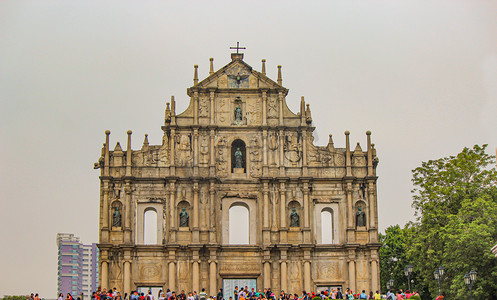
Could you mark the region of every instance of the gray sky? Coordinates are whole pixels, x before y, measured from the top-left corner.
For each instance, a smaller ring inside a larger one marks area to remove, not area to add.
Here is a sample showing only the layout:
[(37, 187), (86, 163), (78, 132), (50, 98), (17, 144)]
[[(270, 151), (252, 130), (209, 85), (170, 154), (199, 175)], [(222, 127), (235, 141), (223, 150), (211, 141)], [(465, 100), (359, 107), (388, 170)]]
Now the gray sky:
[(229, 62), (229, 47), (240, 41), (246, 48), (244, 60), (260, 72), (260, 59), (267, 59), (267, 75), (276, 80), (277, 65), (283, 65), (283, 84), (291, 90), (286, 100), (293, 111), (298, 111), (300, 96), (304, 95), (311, 108), (319, 145), (325, 145), (331, 132), (337, 147), (345, 147), (344, 130), (351, 130), (352, 148), (358, 140), (365, 147), (367, 130), (371, 130), (380, 160), (378, 171), (379, 220), (381, 228), (414, 219), (411, 207), (411, 170), (424, 161), (458, 153), (465, 146), (489, 143), (489, 153), (495, 153), (497, 130), (497, 1), (359, 1), (244, 1), (175, 1), (0, 1), (0, 241), (0, 295), (39, 292), (42, 297), (55, 298), (57, 265), (56, 232), (76, 233), (85, 243), (98, 242), (99, 172), (91, 168), (99, 156), (106, 128), (111, 130), (111, 149), (119, 139), (124, 146), (127, 129), (133, 130), (133, 148), (139, 148), (147, 132), (151, 144), (159, 144), (166, 100), (175, 94), (179, 113), (187, 106), (186, 88), (192, 85), (193, 65), (198, 63), (201, 80), (208, 75), (209, 57), (213, 57), (216, 70)]

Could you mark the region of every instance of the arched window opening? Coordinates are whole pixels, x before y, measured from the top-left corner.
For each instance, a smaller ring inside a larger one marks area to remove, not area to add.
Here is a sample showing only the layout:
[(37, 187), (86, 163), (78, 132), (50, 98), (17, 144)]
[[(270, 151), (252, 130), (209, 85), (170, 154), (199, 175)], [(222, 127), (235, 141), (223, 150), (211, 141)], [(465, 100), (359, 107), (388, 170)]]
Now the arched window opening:
[(229, 244), (233, 244), (237, 245), (244, 244), (249, 244), (249, 211), (247, 207), (243, 205), (232, 205), (229, 210)]
[(232, 173), (246, 173), (246, 146), (243, 140), (238, 139), (234, 141), (233, 142), (231, 146), (231, 167)]
[(157, 244), (157, 230), (158, 232), (157, 223), (157, 212), (153, 209), (147, 209), (149, 210), (145, 210), (144, 217), (144, 244), (153, 245)]
[(332, 244), (333, 242), (333, 214), (331, 210), (329, 210), (325, 209), (321, 211), (321, 240), (322, 244)]

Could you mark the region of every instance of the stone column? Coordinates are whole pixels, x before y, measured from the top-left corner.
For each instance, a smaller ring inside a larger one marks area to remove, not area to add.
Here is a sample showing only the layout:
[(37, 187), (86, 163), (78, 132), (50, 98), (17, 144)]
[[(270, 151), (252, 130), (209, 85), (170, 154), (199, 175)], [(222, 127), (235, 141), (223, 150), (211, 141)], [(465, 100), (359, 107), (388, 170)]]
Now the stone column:
[(199, 148), (198, 150), (199, 141), (198, 143), (199, 137), (199, 133), (197, 128), (196, 127), (193, 131), (193, 163), (194, 167), (198, 167), (199, 161), (198, 162), (199, 153)]
[(169, 273), (168, 280), (169, 278), (168, 288), (172, 290), (171, 291), (175, 290), (175, 281), (176, 271), (176, 267), (175, 263), (171, 261), (169, 264)]
[(124, 289), (123, 294), (126, 293), (128, 293), (129, 294), (131, 290), (131, 265), (130, 261), (125, 261), (124, 264), (124, 277), (123, 275), (124, 285), (123, 283)]
[(262, 93), (262, 125), (265, 126), (267, 125), (267, 91), (263, 90)]
[(378, 280), (378, 269), (377, 262), (376, 260), (372, 260), (371, 263), (371, 291), (375, 291), (379, 289)]
[[(263, 244), (269, 244), (270, 242), (269, 221), (269, 192), (268, 181), (264, 181), (263, 184)], [(265, 287), (269, 287), (271, 286), (267, 286)]]
[(193, 198), (193, 243), (199, 243), (199, 186), (198, 182), (195, 181), (193, 185), (193, 193), (194, 191)]
[(285, 177), (285, 159), (284, 155), (285, 139), (284, 130), (282, 129), (280, 129), (279, 134), (280, 139), (279, 148), (280, 152), (279, 150), (279, 176)]
[(217, 293), (217, 269), (216, 262), (212, 260), (210, 262), (209, 281), (209, 287), (210, 285), (209, 291), (209, 295), (216, 295)]
[(311, 280), (311, 270), (310, 261), (306, 260), (305, 262), (304, 260), (304, 288), (306, 291), (307, 292), (312, 291)]
[(287, 215), (286, 212), (286, 189), (285, 182), (281, 180), (280, 185), (280, 243), (287, 243), (288, 234), (286, 222)]
[(310, 244), (310, 213), (309, 192), (309, 184), (307, 181), (303, 181), (303, 187), (304, 217), (304, 243), (308, 244), (309, 242)]
[(200, 284), (199, 283), (199, 263), (196, 259), (193, 263), (192, 271), (193, 275), (193, 290), (195, 291), (199, 291)]
[(126, 181), (125, 192), (125, 199), (124, 220), (124, 242), (127, 244), (131, 244), (131, 228), (130, 224), (132, 224), (131, 203), (131, 196), (132, 190), (130, 181)]
[(354, 212), (353, 207), (353, 201), (352, 197), (353, 189), (352, 181), (346, 181), (345, 183), (345, 187), (347, 203), (347, 241), (350, 242), (354, 242), (355, 240), (354, 228), (355, 220)]
[(302, 161), (303, 171), (302, 169), (303, 174), (302, 175), (306, 177), (307, 175), (308, 177), (307, 158), (307, 146), (308, 134), (306, 130), (303, 130), (302, 133)]
[(110, 190), (109, 188), (109, 184), (107, 180), (103, 180), (103, 195), (101, 211), (102, 226), (101, 239), (101, 243), (105, 243), (109, 241), (109, 204), (108, 195)]
[(209, 215), (210, 219), (209, 240), (209, 241), (212, 245), (216, 243), (216, 234), (215, 230), (216, 226), (216, 221), (215, 200), (215, 182), (216, 181), (212, 180), (210, 181), (209, 196), (210, 196), (209, 201), (210, 208)]
[(287, 287), (287, 262), (285, 261), (281, 261), (281, 290), (288, 292)]
[(210, 90), (210, 125), (214, 125), (215, 121), (215, 90)]
[(210, 164), (210, 168), (209, 172), (211, 177), (214, 177), (215, 175), (215, 163), (216, 165), (215, 158), (215, 131), (216, 130), (212, 129), (210, 131), (210, 161), (209, 166)]
[(170, 230), (169, 241), (171, 242), (175, 242), (175, 235), (176, 223), (175, 218), (176, 220), (175, 208), (175, 204), (176, 200), (175, 199), (176, 195), (176, 191), (175, 180), (171, 180), (170, 182), (169, 195), (169, 212)]
[(194, 121), (194, 125), (198, 125), (198, 108), (199, 104), (198, 103), (199, 99), (199, 95), (198, 91), (195, 91), (194, 94), (193, 99), (193, 103)]
[(265, 128), (263, 131), (263, 166), (267, 166), (268, 162), (267, 152), (268, 150), (267, 142), (268, 132)]
[(278, 95), (279, 103), (279, 125), (282, 126), (284, 125), (283, 120), (283, 110), (284, 104), (283, 106), (284, 99), (282, 91), (281, 93), (280, 91)]
[(175, 129), (173, 128), (171, 128), (170, 147), (170, 175), (173, 176), (175, 175), (175, 146), (176, 140)]
[(106, 261), (102, 261), (101, 266), (101, 280), (100, 284), (103, 290), (104, 289), (108, 289), (108, 262)]
[(355, 269), (355, 262), (354, 260), (350, 260), (349, 263), (349, 288), (353, 290), (354, 291), (356, 291), (356, 286)]
[(268, 288), (271, 287), (271, 267), (270, 262), (266, 260), (265, 262), (264, 260), (264, 288)]

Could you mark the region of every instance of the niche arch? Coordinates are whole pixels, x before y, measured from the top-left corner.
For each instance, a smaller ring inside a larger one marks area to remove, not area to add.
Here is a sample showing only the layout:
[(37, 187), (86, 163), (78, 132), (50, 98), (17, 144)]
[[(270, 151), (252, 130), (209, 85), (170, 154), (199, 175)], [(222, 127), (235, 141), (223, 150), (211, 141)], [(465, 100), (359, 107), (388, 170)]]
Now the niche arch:
[(228, 242), (231, 245), (246, 245), (250, 244), (250, 210), (249, 206), (245, 203), (241, 202), (234, 202), (229, 206), (228, 227), (229, 227)]
[(143, 234), (144, 244), (149, 245), (154, 245), (158, 244), (158, 236), (157, 231), (158, 233), (157, 215), (158, 213), (156, 209), (152, 207), (149, 207), (144, 210), (143, 223)]
[[(164, 230), (165, 219), (163, 211), (164, 203), (157, 201), (138, 201), (135, 212), (136, 218), (135, 230), (136, 234), (135, 236), (136, 244), (143, 245), (157, 245), (161, 244), (165, 241)], [(152, 231), (155, 231), (155, 237), (152, 237)], [(146, 230), (146, 228), (151, 228), (151, 230)], [(155, 217), (155, 221), (151, 219)]]
[(314, 239), (317, 244), (340, 244), (341, 239), (340, 228), (340, 213), (339, 206), (338, 202), (326, 203), (319, 203), (319, 202), (315, 204), (314, 213)]
[(243, 169), (243, 173), (246, 173), (247, 167), (247, 166), (246, 143), (241, 139), (235, 139), (231, 144), (231, 173), (235, 173), (235, 168), (237, 165), (236, 155), (235, 155), (238, 150), (239, 149), (241, 153), (241, 169)]

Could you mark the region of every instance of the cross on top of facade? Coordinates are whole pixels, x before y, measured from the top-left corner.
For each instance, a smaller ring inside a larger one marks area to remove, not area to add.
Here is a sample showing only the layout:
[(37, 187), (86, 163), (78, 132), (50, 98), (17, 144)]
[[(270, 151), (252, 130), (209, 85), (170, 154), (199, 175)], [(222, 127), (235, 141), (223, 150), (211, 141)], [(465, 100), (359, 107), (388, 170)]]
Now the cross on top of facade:
[(239, 47), (239, 42), (237, 42), (237, 46), (235, 47), (230, 47), (230, 49), (235, 49), (238, 51), (235, 53), (239, 54), (239, 50), (242, 49), (247, 49), (244, 47)]

